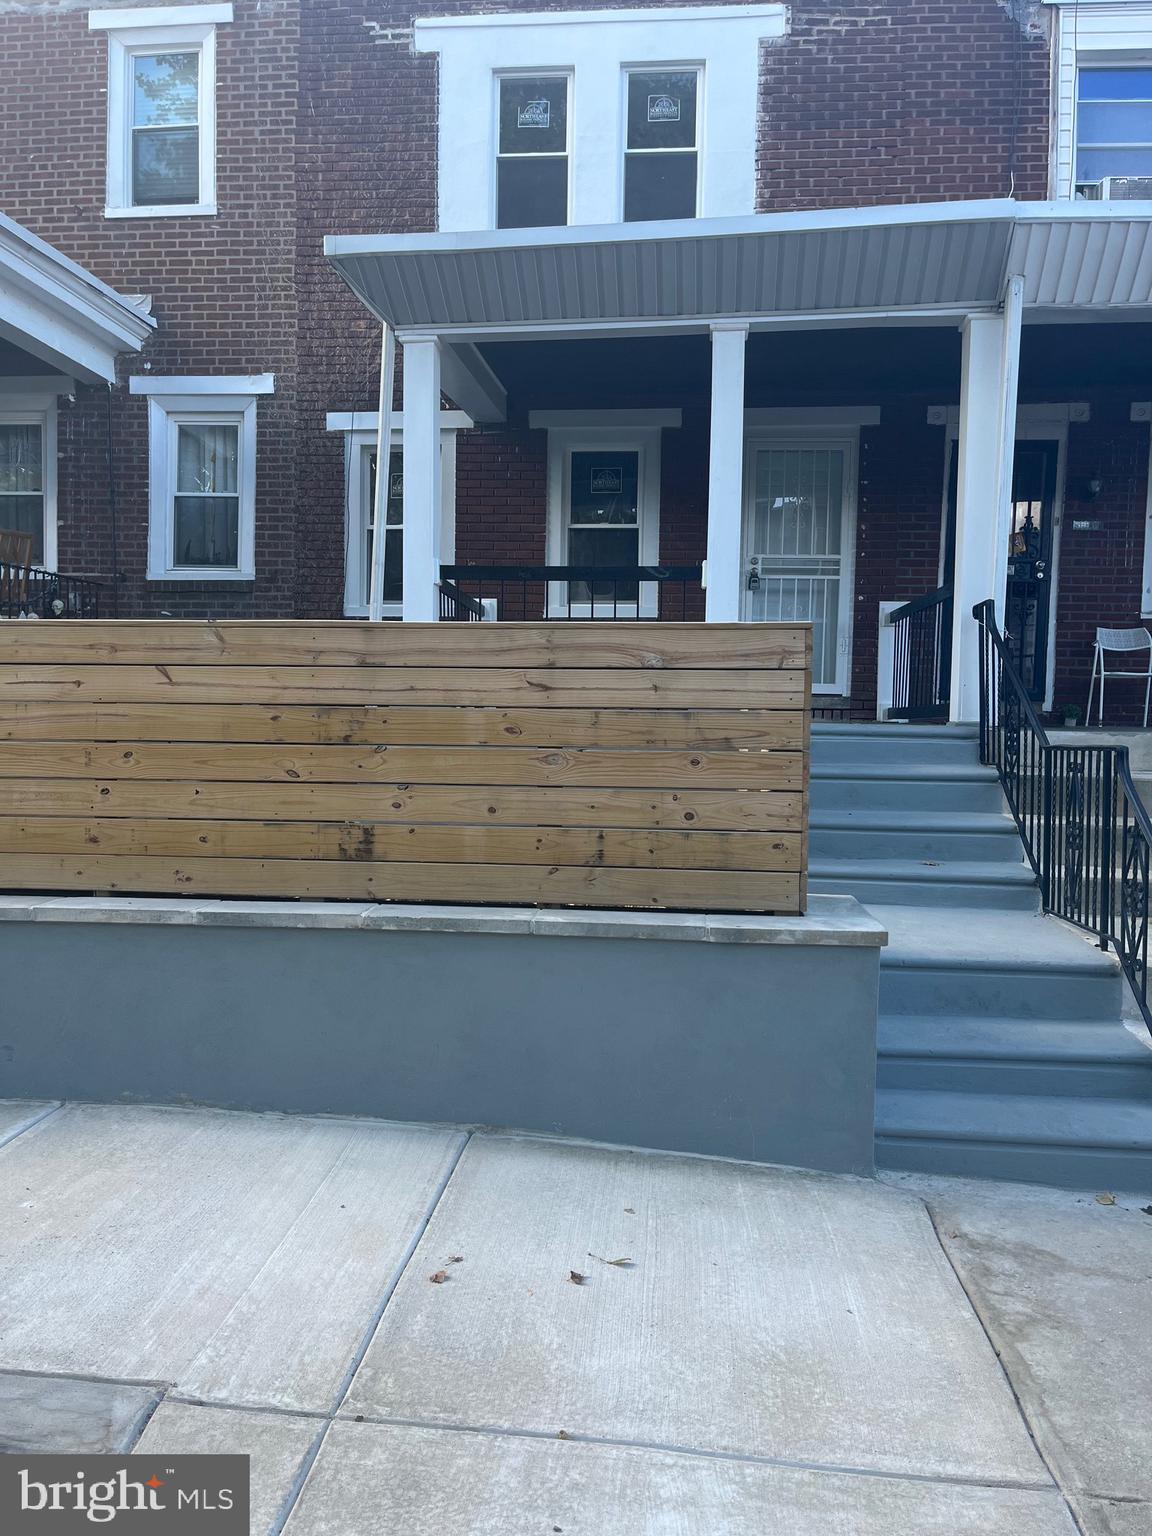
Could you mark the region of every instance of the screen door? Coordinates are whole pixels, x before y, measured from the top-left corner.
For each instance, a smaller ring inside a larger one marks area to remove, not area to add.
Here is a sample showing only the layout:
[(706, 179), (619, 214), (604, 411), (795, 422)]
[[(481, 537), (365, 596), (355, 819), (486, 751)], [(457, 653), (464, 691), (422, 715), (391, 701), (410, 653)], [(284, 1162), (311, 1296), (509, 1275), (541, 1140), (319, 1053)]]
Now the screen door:
[(750, 503), (746, 517), (744, 618), (749, 621), (810, 621), (813, 625), (813, 685), (827, 691), (846, 691), (847, 647), (841, 644), (845, 625), (842, 612), (844, 544), (846, 526), (845, 505), (848, 453), (844, 444), (810, 444), (751, 445)]

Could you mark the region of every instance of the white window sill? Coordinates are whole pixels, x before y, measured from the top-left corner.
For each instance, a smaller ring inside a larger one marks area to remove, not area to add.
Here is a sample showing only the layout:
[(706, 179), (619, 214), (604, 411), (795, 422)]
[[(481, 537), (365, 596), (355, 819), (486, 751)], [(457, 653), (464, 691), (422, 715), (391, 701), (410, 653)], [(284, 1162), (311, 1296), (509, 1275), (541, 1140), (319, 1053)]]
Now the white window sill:
[(218, 210), (216, 203), (205, 203), (190, 205), (169, 205), (121, 207), (105, 206), (104, 215), (108, 219), (207, 216), (217, 216)]
[(255, 580), (255, 571), (240, 571), (233, 569), (210, 568), (194, 569), (189, 567), (169, 570), (149, 570), (146, 577), (148, 581), (164, 582), (168, 583), (184, 581), (193, 582), (251, 582)]

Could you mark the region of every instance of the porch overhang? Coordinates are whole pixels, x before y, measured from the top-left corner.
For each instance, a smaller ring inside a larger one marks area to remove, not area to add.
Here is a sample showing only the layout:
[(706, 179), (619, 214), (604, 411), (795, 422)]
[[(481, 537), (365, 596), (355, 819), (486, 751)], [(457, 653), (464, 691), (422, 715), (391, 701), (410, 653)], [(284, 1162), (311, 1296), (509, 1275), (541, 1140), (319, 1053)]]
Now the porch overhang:
[(1152, 203), (1037, 203), (993, 200), (639, 224), (390, 236), (329, 236), (324, 249), (333, 265), (371, 311), (398, 331), (432, 332), (447, 341), (570, 333), (583, 335), (705, 330), (717, 321), (746, 323), (753, 329), (788, 323), (935, 319), (999, 308), (1008, 276), (1022, 276), (1028, 318), (1066, 318), (1067, 310), (1135, 310), (1152, 304)]
[(61, 374), (88, 382), (115, 382), (115, 358), (125, 351), (139, 351), (155, 328), (156, 321), (146, 312), (146, 301), (127, 299), (13, 220), (0, 213), (0, 336), (59, 370)]

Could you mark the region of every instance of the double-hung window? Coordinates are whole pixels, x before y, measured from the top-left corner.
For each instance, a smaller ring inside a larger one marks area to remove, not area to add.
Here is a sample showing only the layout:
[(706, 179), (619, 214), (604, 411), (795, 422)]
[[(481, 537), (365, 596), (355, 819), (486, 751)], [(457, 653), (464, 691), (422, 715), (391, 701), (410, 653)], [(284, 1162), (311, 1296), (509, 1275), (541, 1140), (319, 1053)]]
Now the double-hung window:
[(255, 574), (256, 396), (272, 392), (274, 381), (270, 374), (236, 378), (132, 378), (130, 392), (149, 395), (149, 540), (148, 577), (152, 580), (252, 580)]
[(215, 36), (217, 23), (231, 20), (231, 3), (90, 12), (89, 27), (108, 31), (107, 217), (209, 214), (216, 212), (215, 123)]
[(1079, 195), (1089, 197), (1152, 197), (1152, 60), (1136, 66), (1081, 66), (1077, 73), (1075, 183)]
[(565, 74), (497, 76), (496, 228), (567, 225), (568, 219), (569, 191), (569, 77)]
[(34, 564), (42, 565), (55, 559), (55, 406), (41, 410), (7, 409), (0, 400), (0, 529), (15, 531), (30, 536), (32, 542), (31, 557)]
[(692, 218), (698, 213), (698, 103), (701, 71), (697, 68), (626, 70), (626, 134), (623, 217), (627, 221)]

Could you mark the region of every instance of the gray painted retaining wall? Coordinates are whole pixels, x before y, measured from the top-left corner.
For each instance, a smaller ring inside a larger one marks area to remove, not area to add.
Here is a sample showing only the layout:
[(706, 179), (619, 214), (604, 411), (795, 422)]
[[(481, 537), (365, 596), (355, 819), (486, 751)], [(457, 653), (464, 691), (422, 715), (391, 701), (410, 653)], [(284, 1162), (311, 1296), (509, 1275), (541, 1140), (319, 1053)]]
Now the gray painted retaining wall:
[(0, 963), (10, 980), (0, 1014), (0, 1097), (196, 1102), (230, 1107), (516, 1127), (641, 1146), (863, 1173), (872, 1171), (878, 960), (884, 932), (849, 898), (814, 898), (809, 917), (784, 919), (249, 903), (56, 900), (3, 898)]

